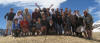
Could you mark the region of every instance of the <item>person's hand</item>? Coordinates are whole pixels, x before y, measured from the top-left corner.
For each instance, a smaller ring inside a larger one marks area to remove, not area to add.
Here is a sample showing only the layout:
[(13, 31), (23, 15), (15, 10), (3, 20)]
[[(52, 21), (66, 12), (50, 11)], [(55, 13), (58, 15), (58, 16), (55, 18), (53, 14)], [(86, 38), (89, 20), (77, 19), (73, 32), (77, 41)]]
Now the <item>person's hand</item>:
[(53, 4), (50, 5), (53, 6)]
[(36, 3), (35, 4), (40, 10), (40, 6)]
[(51, 6), (49, 8), (53, 7), (53, 4), (51, 4)]
[(37, 6), (37, 3), (34, 4)]

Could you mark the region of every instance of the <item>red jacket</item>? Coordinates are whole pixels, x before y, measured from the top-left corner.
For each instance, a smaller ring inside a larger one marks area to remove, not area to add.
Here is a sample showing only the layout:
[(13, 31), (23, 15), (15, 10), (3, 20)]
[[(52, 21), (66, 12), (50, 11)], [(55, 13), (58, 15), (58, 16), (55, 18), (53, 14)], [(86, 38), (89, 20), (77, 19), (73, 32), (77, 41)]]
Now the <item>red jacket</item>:
[(26, 28), (30, 27), (29, 26), (29, 25), (28, 21), (21, 21), (20, 24), (21, 28), (25, 27)]
[(20, 24), (21, 27), (23, 32), (29, 32), (29, 25), (28, 21), (21, 21)]

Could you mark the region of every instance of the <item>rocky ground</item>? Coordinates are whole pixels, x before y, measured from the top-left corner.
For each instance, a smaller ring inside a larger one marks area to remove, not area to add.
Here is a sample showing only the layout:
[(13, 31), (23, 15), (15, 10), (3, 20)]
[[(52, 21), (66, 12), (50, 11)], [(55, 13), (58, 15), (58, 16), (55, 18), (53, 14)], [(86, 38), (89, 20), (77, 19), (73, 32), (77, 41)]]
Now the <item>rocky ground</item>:
[(35, 36), (21, 37), (15, 37), (9, 36), (3, 37), (5, 36), (0, 36), (0, 43), (100, 43), (100, 33), (93, 33), (93, 40), (85, 40), (87, 39), (77, 37), (67, 36), (60, 35), (60, 36), (55, 35), (43, 36)]

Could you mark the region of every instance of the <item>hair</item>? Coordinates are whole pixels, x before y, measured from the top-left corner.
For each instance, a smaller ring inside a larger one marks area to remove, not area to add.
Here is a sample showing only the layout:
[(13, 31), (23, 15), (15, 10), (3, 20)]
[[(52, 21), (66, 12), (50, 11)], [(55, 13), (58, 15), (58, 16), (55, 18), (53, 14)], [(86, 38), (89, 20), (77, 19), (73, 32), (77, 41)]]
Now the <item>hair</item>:
[(28, 10), (28, 8), (25, 8), (25, 10)]
[(51, 11), (54, 11), (54, 8), (52, 8)]
[(47, 12), (47, 9), (45, 8), (42, 9), (44, 10), (42, 11)]
[(83, 13), (84, 11), (84, 13), (88, 11), (84, 10)]
[(14, 19), (14, 24), (16, 20), (17, 22), (18, 20), (19, 19)]
[(63, 10), (63, 8), (59, 9), (62, 10)]
[(18, 19), (14, 19), (14, 21), (18, 21)]
[(10, 8), (10, 10), (15, 10), (12, 8)]
[(19, 12), (20, 14), (22, 11), (23, 10), (18, 10), (16, 14), (17, 16)]

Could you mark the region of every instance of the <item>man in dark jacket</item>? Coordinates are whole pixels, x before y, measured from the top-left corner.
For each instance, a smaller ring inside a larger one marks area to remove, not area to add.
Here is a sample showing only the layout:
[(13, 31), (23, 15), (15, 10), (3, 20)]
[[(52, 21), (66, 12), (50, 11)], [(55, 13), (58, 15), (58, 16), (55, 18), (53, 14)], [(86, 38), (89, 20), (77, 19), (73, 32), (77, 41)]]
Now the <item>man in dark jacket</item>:
[[(8, 34), (8, 30), (12, 30), (12, 22), (15, 15), (14, 11), (13, 13), (13, 8), (11, 8), (9, 14), (8, 12), (5, 16), (5, 19), (7, 19), (6, 29), (7, 27), (5, 35), (6, 37)], [(11, 33), (10, 32), (10, 34), (11, 34)]]
[(86, 11), (84, 11), (84, 18), (86, 26), (87, 36), (88, 39), (92, 39), (92, 32), (93, 28), (92, 27), (93, 23), (93, 19), (91, 15)]
[(51, 9), (52, 13), (51, 11), (52, 15), (51, 13), (52, 17), (52, 18), (54, 25), (55, 31), (56, 29), (56, 35), (57, 33), (57, 16), (55, 11), (53, 10), (55, 9)]
[(48, 22), (45, 15), (43, 13), (41, 23), (41, 30), (43, 35), (45, 35), (49, 32), (47, 32), (49, 23)]
[(76, 18), (77, 20), (76, 16), (75, 16), (71, 14), (71, 10), (70, 8), (68, 14), (71, 21), (72, 31), (72, 35), (75, 35), (76, 29), (76, 20), (77, 22)]
[(36, 19), (41, 17), (41, 15), (38, 9), (36, 7), (35, 10), (32, 14), (32, 19), (35, 19), (38, 20)]
[(65, 16), (64, 23), (65, 23), (64, 30), (64, 34), (66, 35), (70, 35), (71, 33), (71, 24), (70, 15), (66, 15), (68, 16)]
[(62, 17), (59, 15), (57, 15), (57, 26), (58, 34), (61, 35), (62, 35)]
[[(80, 36), (81, 37), (82, 36), (82, 32), (79, 32), (80, 29), (76, 29), (78, 28), (81, 26), (83, 26), (83, 20), (78, 10), (76, 10), (74, 11), (74, 15), (76, 22), (75, 20), (76, 24), (76, 28), (75, 30), (76, 36)], [(77, 30), (78, 30), (78, 31), (77, 32)]]

